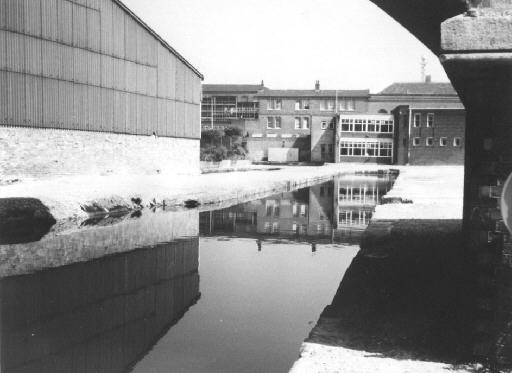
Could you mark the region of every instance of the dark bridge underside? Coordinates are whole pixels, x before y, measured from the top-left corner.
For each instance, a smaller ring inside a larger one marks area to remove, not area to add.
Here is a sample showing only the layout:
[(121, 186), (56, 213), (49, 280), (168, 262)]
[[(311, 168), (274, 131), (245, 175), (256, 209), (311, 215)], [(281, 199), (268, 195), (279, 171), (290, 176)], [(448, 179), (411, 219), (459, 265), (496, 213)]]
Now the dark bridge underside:
[(440, 53), (440, 24), (447, 19), (462, 13), (466, 10), (465, 0), (370, 0), (392, 17), (421, 41), (438, 56)]

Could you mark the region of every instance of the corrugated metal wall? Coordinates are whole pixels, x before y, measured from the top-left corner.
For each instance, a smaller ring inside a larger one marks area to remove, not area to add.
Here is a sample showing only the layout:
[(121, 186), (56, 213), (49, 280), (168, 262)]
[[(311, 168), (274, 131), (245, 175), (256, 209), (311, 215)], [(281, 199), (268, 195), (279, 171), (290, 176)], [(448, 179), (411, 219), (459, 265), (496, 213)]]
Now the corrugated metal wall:
[(200, 138), (200, 102), (201, 80), (199, 76), (113, 0), (0, 0), (0, 125), (71, 129), (149, 135), (195, 138)]

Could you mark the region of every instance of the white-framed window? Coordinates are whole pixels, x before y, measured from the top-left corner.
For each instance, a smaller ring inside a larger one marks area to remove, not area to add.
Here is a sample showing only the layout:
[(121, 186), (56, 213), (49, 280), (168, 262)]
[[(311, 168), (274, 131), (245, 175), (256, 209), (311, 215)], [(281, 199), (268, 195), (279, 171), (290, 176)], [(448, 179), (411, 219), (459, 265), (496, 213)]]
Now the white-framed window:
[(440, 140), (440, 146), (442, 147), (446, 147), (448, 143), (448, 141), (447, 137), (441, 137)]
[(305, 129), (309, 129), (310, 127), (310, 122), (309, 117), (303, 117), (302, 124), (302, 128)]
[(340, 141), (340, 156), (351, 157), (380, 157), (391, 158), (393, 151), (393, 143), (389, 142), (377, 141), (366, 142), (354, 141), (345, 141)]
[(302, 122), (300, 117), (295, 117), (294, 121), (295, 125), (295, 129), (302, 129)]
[(416, 127), (417, 128), (421, 126), (421, 115), (420, 113), (416, 113), (415, 115), (414, 113), (414, 118), (413, 123), (414, 127)]
[[(361, 119), (345, 118), (341, 118), (341, 132), (357, 132), (380, 133), (394, 133), (394, 120), (378, 120), (366, 118)], [(334, 128), (334, 122), (333, 125)]]
[(453, 140), (453, 146), (456, 147), (461, 147), (462, 145), (462, 139), (459, 137), (455, 137)]
[(321, 129), (323, 130), (327, 129), (327, 122), (326, 120), (322, 120), (321, 123)]
[(281, 117), (267, 117), (267, 129), (281, 129), (282, 127), (282, 122)]
[(281, 110), (282, 108), (282, 100), (280, 99), (269, 99), (268, 104), (268, 110)]
[(429, 146), (430, 147), (434, 145), (434, 138), (432, 137), (427, 137), (426, 140), (426, 146)]
[(309, 110), (310, 108), (310, 104), (309, 100), (303, 99), (299, 100), (296, 100), (295, 105), (295, 110)]
[(427, 127), (430, 128), (434, 126), (434, 114), (432, 113), (428, 113), (427, 116)]
[(420, 137), (414, 137), (413, 140), (413, 146), (418, 146), (420, 145), (420, 141), (421, 141)]
[(335, 100), (322, 100), (320, 103), (320, 110), (323, 111), (334, 111), (335, 109)]

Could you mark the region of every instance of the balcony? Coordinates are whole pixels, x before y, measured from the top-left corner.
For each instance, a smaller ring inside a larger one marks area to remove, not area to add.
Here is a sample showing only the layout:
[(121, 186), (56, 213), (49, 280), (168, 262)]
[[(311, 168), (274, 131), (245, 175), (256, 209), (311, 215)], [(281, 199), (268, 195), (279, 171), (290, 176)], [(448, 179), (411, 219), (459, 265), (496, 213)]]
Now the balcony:
[(213, 116), (213, 122), (222, 123), (228, 123), (232, 120), (241, 119), (246, 119), (253, 120), (258, 119), (259, 108), (257, 103), (240, 103), (236, 106), (226, 106), (216, 105), (212, 106), (203, 104), (201, 112), (201, 118), (202, 122), (211, 122)]

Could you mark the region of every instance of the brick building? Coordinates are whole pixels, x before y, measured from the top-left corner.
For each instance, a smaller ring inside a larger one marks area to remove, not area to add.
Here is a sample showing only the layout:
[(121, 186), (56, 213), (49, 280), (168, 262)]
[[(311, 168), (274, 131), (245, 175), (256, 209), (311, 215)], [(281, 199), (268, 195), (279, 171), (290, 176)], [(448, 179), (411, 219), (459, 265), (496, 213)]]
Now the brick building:
[(246, 122), (246, 126), (249, 136), (247, 144), (252, 157), (260, 160), (268, 158), (268, 148), (293, 148), (298, 149), (298, 161), (334, 161), (334, 139), (335, 119), (337, 113), (365, 113), (368, 109), (369, 90), (321, 90), (318, 80), (313, 90), (276, 90), (266, 89), (257, 95), (259, 106), (259, 117), (257, 121)]
[[(222, 127), (228, 125), (236, 125), (241, 127), (245, 136), (244, 140), (252, 160), (288, 160), (322, 162), (361, 162), (365, 163), (400, 164), (459, 164), (463, 162), (465, 121), (463, 105), (450, 83), (435, 83), (428, 79), (424, 82), (394, 83), (379, 93), (371, 95), (368, 90), (321, 90), (318, 80), (313, 90), (272, 90), (260, 85), (203, 85), (202, 128)], [(424, 126), (409, 130), (409, 119), (413, 115), (423, 115)], [(435, 117), (436, 127), (426, 127), (430, 113)], [(451, 146), (444, 143), (450, 141)]]
[(465, 142), (465, 132), (466, 114), (464, 109), (450, 108), (416, 108), (408, 106), (399, 106), (394, 111), (395, 120), (397, 124), (395, 133), (396, 163), (401, 164), (423, 165), (432, 164), (464, 164)]

